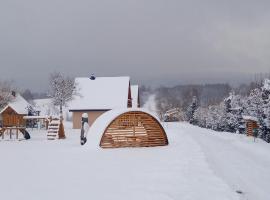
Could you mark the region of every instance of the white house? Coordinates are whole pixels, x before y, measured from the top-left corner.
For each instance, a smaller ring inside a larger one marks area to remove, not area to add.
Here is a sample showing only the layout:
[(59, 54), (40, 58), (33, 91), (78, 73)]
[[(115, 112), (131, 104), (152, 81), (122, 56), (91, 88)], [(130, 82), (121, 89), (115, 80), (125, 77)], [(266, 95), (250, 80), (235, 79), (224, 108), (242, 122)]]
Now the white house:
[(89, 121), (90, 126), (101, 114), (107, 111), (114, 109), (120, 109), (132, 107), (132, 96), (130, 82), (130, 77), (125, 76), (123, 77), (97, 77), (91, 76), (90, 78), (86, 77), (82, 78), (76, 78), (75, 82), (78, 94), (74, 98), (70, 103), (69, 110), (73, 115), (73, 128), (78, 129), (81, 127), (81, 117), (83, 113), (88, 113)]

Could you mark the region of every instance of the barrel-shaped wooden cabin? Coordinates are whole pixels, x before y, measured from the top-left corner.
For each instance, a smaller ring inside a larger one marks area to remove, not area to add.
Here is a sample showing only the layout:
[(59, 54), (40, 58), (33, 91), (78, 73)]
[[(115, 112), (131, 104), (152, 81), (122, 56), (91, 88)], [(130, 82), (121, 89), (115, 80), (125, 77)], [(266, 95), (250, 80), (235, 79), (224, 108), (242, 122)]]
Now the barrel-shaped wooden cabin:
[(168, 139), (166, 133), (164, 129), (157, 118), (153, 115), (146, 111), (139, 109), (126, 109), (121, 111), (117, 110), (108, 111), (99, 117), (95, 122), (90, 129), (88, 140), (88, 145), (94, 146), (98, 145), (103, 148), (111, 148), (134, 147), (147, 147), (164, 146), (168, 145)]

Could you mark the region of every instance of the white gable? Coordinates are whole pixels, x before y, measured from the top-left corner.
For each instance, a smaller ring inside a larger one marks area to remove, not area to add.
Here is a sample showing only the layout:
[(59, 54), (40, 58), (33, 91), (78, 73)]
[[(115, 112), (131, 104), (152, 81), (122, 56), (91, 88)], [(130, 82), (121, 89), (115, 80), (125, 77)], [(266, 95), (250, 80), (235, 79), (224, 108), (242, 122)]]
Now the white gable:
[(138, 108), (139, 104), (138, 106), (139, 91), (139, 86), (137, 85), (132, 85), (131, 88), (132, 105), (132, 108)]
[(108, 110), (118, 108), (127, 108), (128, 98), (129, 85), (130, 79), (129, 77), (96, 77), (95, 81), (88, 78), (76, 78), (75, 82), (78, 92), (78, 96), (77, 94), (71, 102), (69, 108), (71, 111), (82, 110)]
[(28, 108), (30, 105), (21, 95), (17, 93), (16, 96), (17, 97), (14, 97), (8, 105), (3, 109), (2, 110), (0, 113), (0, 114), (5, 110), (6, 110), (7, 107), (11, 107), (13, 110), (19, 114), (23, 115), (27, 115), (28, 113)]

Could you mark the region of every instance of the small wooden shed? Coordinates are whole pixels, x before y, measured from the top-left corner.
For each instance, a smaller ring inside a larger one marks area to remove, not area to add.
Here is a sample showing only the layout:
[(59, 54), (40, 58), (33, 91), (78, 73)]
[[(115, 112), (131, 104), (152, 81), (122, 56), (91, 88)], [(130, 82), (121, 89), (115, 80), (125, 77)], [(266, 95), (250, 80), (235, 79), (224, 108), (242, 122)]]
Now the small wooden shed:
[(146, 111), (139, 109), (126, 109), (123, 111), (117, 111), (113, 110), (105, 113), (98, 118), (93, 125), (90, 130), (89, 136), (95, 136), (87, 139), (91, 146), (92, 139), (96, 136), (96, 142), (98, 142), (100, 147), (105, 148), (111, 148), (134, 147), (147, 147), (164, 146), (168, 145), (168, 139), (166, 133), (164, 129), (157, 118), (153, 115)]
[(24, 127), (25, 125), (25, 120), (22, 118), (28, 114), (28, 107), (31, 105), (19, 94), (17, 94), (13, 92), (13, 98), (10, 103), (3, 108), (0, 112), (1, 117), (2, 121), (2, 127), (15, 127), (13, 126), (20, 127)]
[(258, 123), (258, 119), (256, 117), (248, 116), (243, 116), (244, 121), (245, 119), (246, 125), (246, 132), (247, 136), (256, 136), (256, 135), (258, 131), (259, 126)]
[(25, 126), (25, 120), (22, 118), (27, 115), (23, 114), (20, 114), (15, 111), (12, 107), (8, 107), (6, 108), (5, 108), (1, 114), (2, 114), (2, 126), (5, 127), (18, 126), (22, 127), (20, 126)]

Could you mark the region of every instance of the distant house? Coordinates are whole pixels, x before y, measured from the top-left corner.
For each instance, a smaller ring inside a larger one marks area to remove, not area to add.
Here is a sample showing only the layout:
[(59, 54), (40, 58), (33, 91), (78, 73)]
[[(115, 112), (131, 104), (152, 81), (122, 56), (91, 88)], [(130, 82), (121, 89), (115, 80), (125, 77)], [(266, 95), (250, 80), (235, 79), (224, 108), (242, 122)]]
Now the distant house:
[(21, 126), (25, 126), (25, 120), (22, 118), (27, 115), (28, 115), (28, 111), (31, 105), (18, 93), (12, 92), (12, 99), (5, 107), (1, 109), (0, 114), (1, 125), (4, 127)]
[[(89, 119), (89, 124), (92, 125), (95, 120), (102, 114), (110, 110), (115, 109), (132, 108), (132, 96), (130, 82), (130, 77), (96, 77), (92, 76), (89, 78), (76, 78), (75, 83), (78, 91), (78, 95), (73, 99), (69, 106), (69, 110), (74, 115), (72, 116), (73, 122), (73, 128), (77, 129), (81, 128), (81, 117), (83, 113), (88, 113)], [(139, 97), (134, 97), (135, 101), (138, 102)]]
[(53, 102), (51, 98), (48, 98), (44, 99), (35, 99), (33, 100), (35, 109), (40, 112), (40, 115), (43, 116), (54, 116), (59, 115), (59, 110), (54, 104), (53, 106)]

